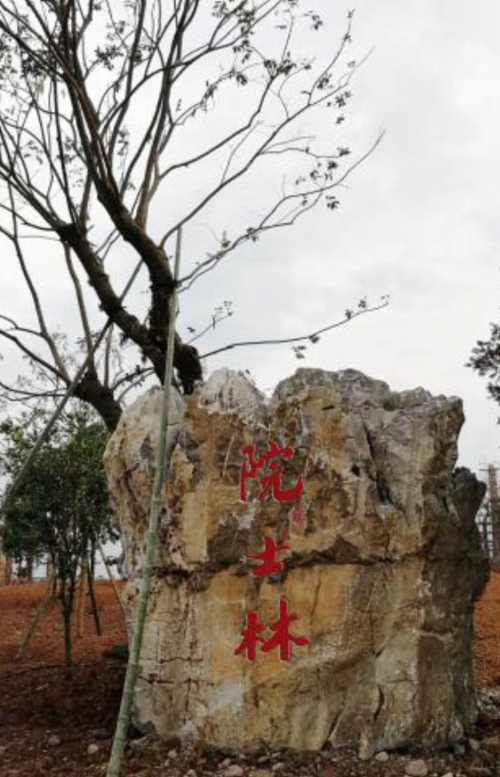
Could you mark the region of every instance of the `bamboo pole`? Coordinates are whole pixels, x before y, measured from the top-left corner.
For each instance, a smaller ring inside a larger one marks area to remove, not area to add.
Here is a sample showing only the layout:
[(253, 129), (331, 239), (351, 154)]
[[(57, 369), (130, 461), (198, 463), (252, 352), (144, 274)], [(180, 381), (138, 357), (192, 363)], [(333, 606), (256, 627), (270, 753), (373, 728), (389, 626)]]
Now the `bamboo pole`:
[(37, 606), (34, 616), (22, 642), (15, 656), (14, 660), (15, 662), (19, 661), (23, 658), (29, 647), (41, 618), (48, 605), (54, 598), (53, 588), (54, 574), (53, 569), (51, 569), (50, 575), (47, 579), (46, 589), (42, 598)]
[(101, 543), (99, 539), (97, 541), (99, 552), (109, 578), (111, 582), (117, 599), (119, 603), (123, 613), (125, 620), (127, 615), (123, 599), (119, 590), (115, 579), (110, 566), (109, 565)]
[(175, 326), (177, 311), (177, 287), (179, 272), (182, 234), (180, 228), (177, 234), (174, 275), (174, 290), (170, 300), (170, 309), (163, 397), (158, 445), (155, 460), (155, 476), (151, 500), (144, 561), (140, 583), (139, 594), (126, 674), (118, 719), (107, 770), (107, 777), (119, 777), (121, 769), (135, 686), (137, 677), (148, 602), (152, 570), (155, 556), (161, 497), (165, 474), (165, 468), (167, 433), (169, 422), (171, 387), (173, 376), (173, 362)]

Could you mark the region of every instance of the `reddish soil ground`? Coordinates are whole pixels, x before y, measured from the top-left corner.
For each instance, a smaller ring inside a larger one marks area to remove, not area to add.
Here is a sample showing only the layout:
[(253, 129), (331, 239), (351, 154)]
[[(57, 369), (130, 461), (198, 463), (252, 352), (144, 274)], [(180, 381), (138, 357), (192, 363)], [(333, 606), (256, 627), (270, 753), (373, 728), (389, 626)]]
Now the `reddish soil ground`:
[(475, 619), (475, 634), (474, 651), (476, 683), (483, 686), (500, 686), (500, 571), (494, 571), (484, 593), (476, 608)]
[[(103, 635), (97, 637), (91, 610), (87, 605), (84, 620), (84, 637), (74, 637), (73, 652), (74, 662), (78, 664), (98, 661), (114, 644), (126, 642), (126, 635), (123, 616), (112, 587), (108, 581), (96, 581), (96, 601), (101, 623)], [(37, 607), (45, 592), (45, 584), (40, 581), (30, 584), (20, 584), (0, 588), (0, 671), (5, 670), (7, 665), (11, 664), (33, 617)], [(63, 631), (62, 620), (60, 616), (59, 602), (55, 599), (46, 610), (39, 623), (25, 661), (12, 667), (16, 671), (27, 666), (44, 666), (64, 663)]]
[[(74, 665), (69, 676), (63, 666), (62, 630), (57, 604), (48, 609), (40, 623), (25, 661), (17, 664), (13, 659), (44, 590), (43, 583), (0, 588), (0, 777), (79, 777), (104, 776), (124, 675), (124, 661), (112, 657), (111, 648), (125, 639), (123, 616), (109, 583), (97, 583), (97, 596), (104, 636), (96, 636), (90, 609), (85, 615), (84, 636), (75, 640)], [(152, 777), (184, 777), (190, 768), (200, 777), (224, 777), (228, 762), (241, 765), (244, 777), (287, 777), (403, 777), (410, 754), (391, 754), (385, 762), (359, 760), (357, 753), (263, 753), (250, 757), (203, 748), (180, 748), (177, 742), (160, 742), (150, 736), (129, 741), (123, 776)], [(500, 775), (500, 693), (490, 712), (481, 712), (477, 726), (469, 733), (475, 738), (449, 752), (425, 756), (430, 775), (454, 774), (475, 777)], [(497, 571), (492, 578), (476, 612), (475, 668), (478, 684), (498, 689), (500, 685), (500, 575)], [(87, 751), (90, 745), (98, 747), (95, 753)], [(176, 756), (167, 758), (172, 749), (176, 749)]]

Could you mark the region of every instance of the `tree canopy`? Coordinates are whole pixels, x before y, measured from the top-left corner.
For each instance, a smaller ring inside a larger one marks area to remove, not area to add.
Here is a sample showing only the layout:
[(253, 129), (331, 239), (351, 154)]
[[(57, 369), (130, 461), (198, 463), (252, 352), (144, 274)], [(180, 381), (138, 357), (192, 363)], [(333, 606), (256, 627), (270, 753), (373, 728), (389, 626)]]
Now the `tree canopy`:
[[(0, 530), (0, 543), (4, 553), (18, 562), (40, 560), (45, 557), (51, 561), (59, 584), (59, 594), (65, 626), (67, 661), (71, 661), (71, 618), (79, 566), (98, 542), (118, 538), (109, 510), (106, 483), (102, 457), (108, 434), (106, 427), (94, 420), (84, 407), (64, 414), (33, 463), (28, 477), (23, 480), (16, 493), (5, 502)], [(0, 456), (0, 472), (10, 481), (15, 477), (38, 436), (38, 424), (27, 425), (26, 418), (15, 421), (9, 418), (0, 425), (0, 436), (3, 444)], [(42, 412), (37, 419), (40, 424), (46, 420), (46, 413)]]
[(491, 323), (490, 326), (490, 340), (479, 340), (473, 350), (468, 365), (478, 372), (481, 376), (490, 378), (487, 384), (488, 394), (500, 405), (500, 325)]
[[(339, 187), (364, 157), (352, 161), (342, 130), (357, 64), (349, 56), (353, 12), (348, 13), (344, 29), (337, 31), (300, 0), (67, 0), (0, 0), (0, 232), (13, 246), (13, 256), (32, 304), (33, 318), (21, 322), (8, 311), (0, 311), (0, 340), (20, 350), (34, 368), (33, 378), (20, 383), (1, 383), (2, 395), (11, 401), (35, 399), (65, 391), (75, 374), (75, 353), (90, 354), (100, 314), (111, 318), (114, 329), (74, 389), (75, 396), (93, 406), (112, 430), (120, 418), (123, 390), (152, 375), (163, 378), (173, 280), (171, 260), (174, 235), (203, 216), (212, 223), (212, 236), (201, 254), (190, 252), (178, 288), (183, 293), (245, 244), (255, 242), (268, 231), (288, 227), (321, 202), (330, 210), (337, 209)], [(81, 336), (71, 343), (51, 322), (33, 266), (47, 245), (52, 253), (46, 269), (54, 267), (56, 253), (66, 271), (81, 325)], [(224, 209), (232, 192), (251, 175), (258, 175), (262, 192), (257, 209), (236, 224), (224, 224)], [(202, 375), (200, 353), (176, 331), (174, 362), (180, 387), (189, 394)], [(123, 268), (139, 260), (150, 287), (141, 304), (122, 302)], [(315, 53), (314, 36), (325, 36), (329, 43), (326, 57)], [(120, 358), (120, 345), (130, 343), (136, 356), (127, 364)]]
[[(0, 532), (3, 550), (8, 555), (19, 561), (27, 557), (39, 558), (46, 554), (54, 558), (61, 556), (60, 566), (73, 564), (73, 559), (80, 560), (92, 538), (105, 541), (116, 534), (108, 508), (106, 480), (102, 460), (108, 433), (103, 424), (90, 419), (88, 411), (83, 410), (65, 414), (33, 463), (29, 477), (25, 479), (14, 497), (7, 501)], [(10, 481), (17, 473), (38, 436), (39, 425), (47, 418), (44, 412), (38, 415), (38, 422), (25, 427), (26, 417), (16, 421), (9, 419), (0, 424), (0, 433), (3, 445), (0, 455), (0, 472)]]

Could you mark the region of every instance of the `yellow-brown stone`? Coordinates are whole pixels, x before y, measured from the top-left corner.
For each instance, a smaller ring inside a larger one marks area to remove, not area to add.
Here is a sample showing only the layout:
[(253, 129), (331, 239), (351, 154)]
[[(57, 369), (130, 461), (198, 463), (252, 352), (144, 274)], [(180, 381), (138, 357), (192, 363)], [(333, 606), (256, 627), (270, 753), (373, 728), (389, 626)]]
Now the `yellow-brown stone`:
[[(177, 395), (172, 399), (173, 421), (168, 434), (170, 469), (164, 491), (158, 550), (135, 701), (135, 720), (140, 728), (152, 723), (160, 734), (198, 738), (217, 745), (249, 749), (262, 746), (320, 749), (328, 740), (334, 745), (361, 744), (377, 751), (407, 745), (441, 746), (457, 739), (475, 717), (471, 654), (473, 604), (487, 579), (474, 520), (483, 488), (467, 470), (454, 470), (463, 415), (460, 399), (432, 396), (421, 389), (399, 393), (356, 372), (327, 373), (320, 370), (301, 370), (280, 385), (269, 403), (242, 374), (219, 371), (187, 402)], [(153, 475), (161, 393), (153, 390), (125, 412), (107, 450), (106, 463), (113, 504), (121, 526), (131, 603), (135, 600)], [(288, 488), (304, 475), (303, 520), (297, 520), (293, 504), (258, 500), (255, 483), (248, 503), (239, 500), (243, 446), (254, 443), (262, 452), (273, 439), (295, 448), (295, 458), (286, 466), (283, 485)], [(293, 646), (290, 661), (281, 661), (277, 651), (258, 652), (255, 662), (236, 652), (250, 610), (256, 610), (264, 623), (276, 621), (282, 596), (299, 619), (292, 624), (292, 633), (310, 638), (309, 645)], [(252, 575), (248, 554), (262, 552), (265, 536), (275, 536), (291, 547), (281, 555), (284, 571), (264, 579)]]

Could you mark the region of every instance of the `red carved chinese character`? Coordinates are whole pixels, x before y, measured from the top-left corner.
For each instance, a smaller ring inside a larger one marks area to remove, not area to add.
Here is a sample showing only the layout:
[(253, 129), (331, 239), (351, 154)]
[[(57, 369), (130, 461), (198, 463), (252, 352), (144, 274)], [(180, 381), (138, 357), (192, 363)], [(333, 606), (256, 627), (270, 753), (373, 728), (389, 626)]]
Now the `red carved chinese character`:
[(283, 467), (282, 463), (283, 459), (293, 460), (295, 454), (291, 447), (283, 447), (274, 441), (270, 442), (269, 451), (256, 456), (255, 444), (243, 447), (242, 452), (247, 458), (241, 467), (240, 490), (240, 497), (242, 501), (248, 501), (248, 491), (247, 480), (256, 478), (258, 472), (264, 470), (261, 477), (261, 483), (262, 489), (258, 499), (265, 501), (271, 496), (279, 502), (290, 502), (300, 497), (304, 492), (304, 486), (302, 474), (296, 484), (291, 489), (283, 489), (282, 484)]
[(278, 620), (270, 624), (270, 628), (276, 633), (266, 641), (261, 635), (267, 625), (260, 622), (257, 611), (250, 611), (247, 615), (247, 627), (242, 633), (243, 638), (235, 651), (236, 655), (246, 653), (249, 660), (256, 660), (257, 648), (260, 642), (262, 652), (269, 652), (278, 647), (280, 660), (291, 660), (291, 645), (305, 646), (311, 642), (309, 638), (292, 634), (289, 629), (291, 623), (298, 620), (298, 616), (288, 611), (289, 603), (285, 597), (280, 597), (280, 614)]
[(256, 657), (257, 643), (265, 643), (265, 639), (260, 634), (265, 628), (265, 624), (260, 622), (259, 620), (257, 611), (249, 611), (247, 615), (247, 628), (242, 631), (242, 635), (243, 639), (238, 647), (235, 651), (235, 654), (247, 653), (247, 658), (253, 661)]
[(262, 577), (266, 575), (284, 570), (284, 564), (276, 559), (278, 551), (289, 550), (291, 546), (284, 544), (278, 545), (273, 537), (264, 537), (265, 549), (263, 553), (257, 554), (249, 554), (247, 558), (263, 561), (261, 565), (251, 570), (251, 574), (255, 576)]
[(289, 628), (290, 624), (298, 619), (298, 616), (294, 614), (289, 614), (288, 609), (289, 604), (287, 598), (280, 597), (280, 613), (278, 621), (270, 624), (271, 628), (275, 633), (272, 637), (268, 639), (262, 647), (262, 652), (268, 652), (279, 646), (280, 660), (289, 660), (291, 656), (291, 643), (301, 646), (310, 644), (311, 640), (306, 637), (294, 635), (290, 633)]

